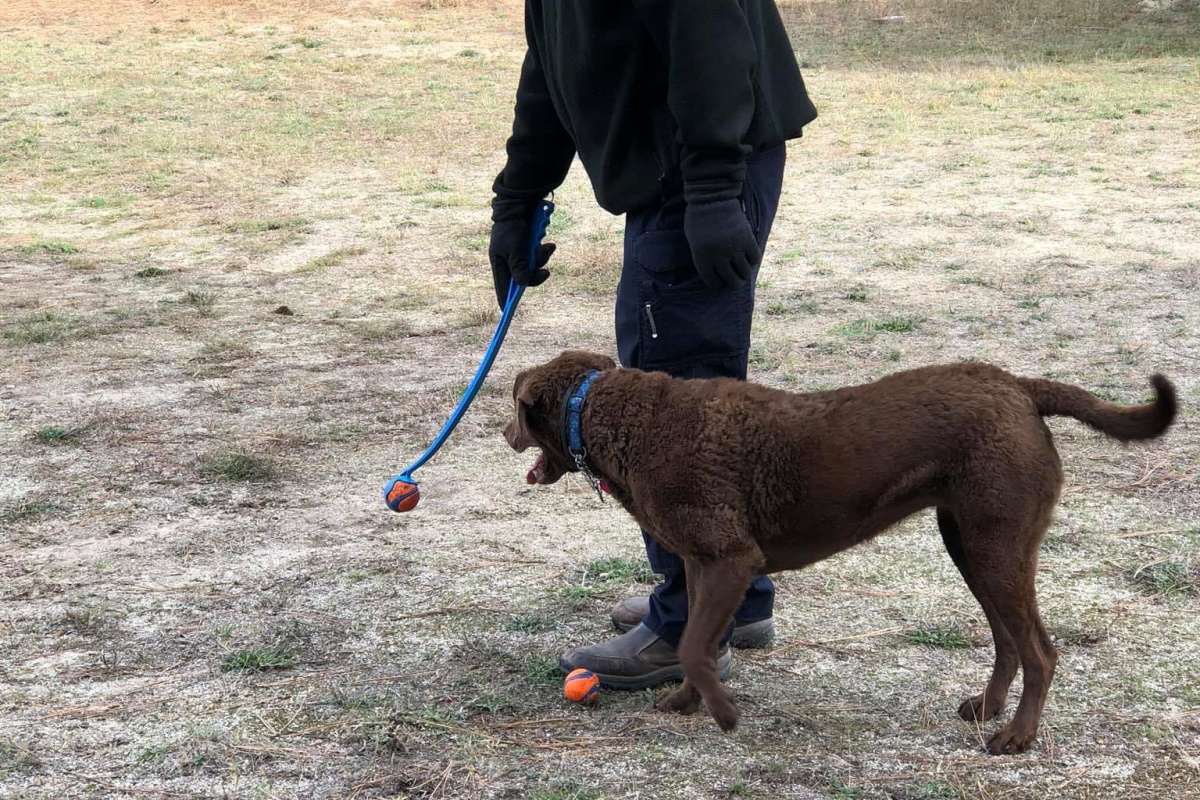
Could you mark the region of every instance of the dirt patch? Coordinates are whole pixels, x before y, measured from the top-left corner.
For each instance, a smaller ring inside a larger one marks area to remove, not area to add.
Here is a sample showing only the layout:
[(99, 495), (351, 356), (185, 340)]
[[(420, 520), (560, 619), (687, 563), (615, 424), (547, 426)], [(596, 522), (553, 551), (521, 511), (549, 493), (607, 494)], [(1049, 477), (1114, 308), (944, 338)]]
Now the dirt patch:
[(0, 25), (23, 26), (52, 26), (82, 24), (93, 31), (124, 27), (218, 21), (247, 24), (260, 23), (313, 23), (331, 20), (408, 18), (434, 12), (440, 25), (453, 13), (489, 14), (501, 10), (520, 9), (520, 3), (512, 0), (353, 0), (349, 2), (332, 2), (328, 0), (201, 0), (194, 2), (179, 0), (108, 0), (100, 4), (83, 3), (76, 0), (30, 0), (0, 4)]

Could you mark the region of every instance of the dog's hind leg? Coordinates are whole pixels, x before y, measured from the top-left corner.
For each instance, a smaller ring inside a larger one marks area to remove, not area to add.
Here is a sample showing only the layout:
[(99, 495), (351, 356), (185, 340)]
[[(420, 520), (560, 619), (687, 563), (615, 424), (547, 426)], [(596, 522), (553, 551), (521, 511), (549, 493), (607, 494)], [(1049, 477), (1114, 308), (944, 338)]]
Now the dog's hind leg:
[(1018, 650), (1012, 637), (989, 597), (982, 589), (963, 550), (962, 537), (958, 522), (948, 508), (938, 507), (936, 511), (937, 522), (945, 547), (969, 588), (983, 609), (992, 631), (995, 650), (995, 659), (993, 671), (984, 692), (966, 700), (959, 707), (958, 714), (962, 720), (983, 722), (994, 718), (1005, 706), (1008, 691), (1015, 677), (1019, 663)]
[(761, 553), (729, 556), (716, 560), (690, 558), (685, 561), (689, 598), (689, 618), (679, 645), (678, 653), (685, 677), (683, 685), (660, 700), (657, 706), (660, 710), (687, 713), (696, 709), (697, 694), (702, 697), (715, 721), (723, 731), (733, 730), (737, 724), (739, 713), (728, 692), (719, 679), (717, 669), (718, 645), (762, 562)]
[(981, 590), (989, 599), (995, 611), (1012, 637), (1020, 659), (1023, 676), (1023, 689), (1019, 705), (1012, 721), (989, 739), (986, 749), (993, 754), (1019, 753), (1026, 750), (1034, 740), (1056, 666), (1058, 654), (1038, 612), (1035, 585), (1038, 547), (1049, 521), (1049, 508), (1026, 522), (1024, 529), (1004, 525), (974, 530), (964, 529), (962, 541), (967, 560)]

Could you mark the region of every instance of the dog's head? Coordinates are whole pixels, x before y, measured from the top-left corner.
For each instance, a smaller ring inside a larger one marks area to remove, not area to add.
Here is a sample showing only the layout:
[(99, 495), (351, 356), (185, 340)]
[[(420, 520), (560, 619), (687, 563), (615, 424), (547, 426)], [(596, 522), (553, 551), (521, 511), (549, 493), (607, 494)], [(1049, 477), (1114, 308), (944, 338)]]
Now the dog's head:
[(505, 429), (505, 438), (514, 451), (521, 452), (532, 446), (540, 449), (539, 457), (527, 475), (526, 482), (532, 484), (552, 484), (575, 467), (573, 460), (564, 450), (561, 427), (561, 405), (567, 393), (578, 385), (585, 374), (592, 370), (607, 370), (615, 368), (615, 362), (606, 356), (582, 351), (566, 351), (549, 362), (520, 372), (515, 379), (513, 389), (514, 417)]

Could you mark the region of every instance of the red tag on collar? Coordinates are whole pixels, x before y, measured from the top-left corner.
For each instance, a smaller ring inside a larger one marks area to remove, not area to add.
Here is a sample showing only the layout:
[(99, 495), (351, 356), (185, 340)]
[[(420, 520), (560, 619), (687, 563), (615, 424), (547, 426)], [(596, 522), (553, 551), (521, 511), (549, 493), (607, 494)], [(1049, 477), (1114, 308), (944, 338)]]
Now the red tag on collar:
[(607, 494), (612, 494), (611, 488), (606, 480), (601, 478), (599, 481), (599, 486), (602, 491)]

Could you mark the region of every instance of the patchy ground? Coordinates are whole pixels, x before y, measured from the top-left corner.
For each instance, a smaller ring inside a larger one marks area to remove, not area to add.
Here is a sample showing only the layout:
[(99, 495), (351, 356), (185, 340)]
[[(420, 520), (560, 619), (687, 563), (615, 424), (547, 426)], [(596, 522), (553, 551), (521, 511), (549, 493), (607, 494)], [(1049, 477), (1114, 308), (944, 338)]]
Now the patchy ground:
[[(523, 39), (519, 3), (427, 2), (406, 4), (34, 4), (0, 16), (0, 797), (307, 798), (1194, 798), (1200, 791), (1200, 436), (1193, 421), (1200, 399), (1200, 61), (1171, 44), (1118, 60), (1030, 57), (1029, 48), (941, 37), (933, 54), (900, 25), (856, 28), (853, 48), (804, 3), (788, 12), (821, 118), (791, 150), (785, 197), (760, 282), (752, 378), (799, 391), (858, 382), (920, 364), (972, 358), (1080, 384), (1121, 403), (1145, 400), (1153, 370), (1175, 378), (1183, 403), (1181, 424), (1160, 444), (1121, 448), (1067, 420), (1053, 423), (1070, 482), (1039, 575), (1041, 607), (1063, 651), (1038, 744), (1029, 755), (997, 759), (982, 754), (986, 733), (956, 720), (957, 703), (985, 682), (992, 658), (988, 627), (923, 514), (877, 542), (781, 579), (775, 647), (737, 657), (731, 686), (743, 710), (743, 727), (723, 736), (709, 719), (656, 715), (650, 694), (605, 694), (594, 711), (564, 704), (555, 662), (561, 650), (606, 636), (609, 605), (650, 586), (638, 535), (623, 514), (575, 481), (533, 491), (522, 484), (527, 462), (504, 447), (505, 396), (515, 371), (570, 346), (612, 351), (611, 295), (619, 254), (620, 222), (597, 211), (578, 167), (557, 197), (555, 278), (527, 298), (486, 390), (446, 449), (422, 471), (423, 505), (409, 516), (388, 513), (378, 492), (436, 433), (476, 365), (495, 322), (486, 258), (488, 186), (500, 166)], [(1174, 41), (1193, 15), (1144, 22), (1143, 41)]]

